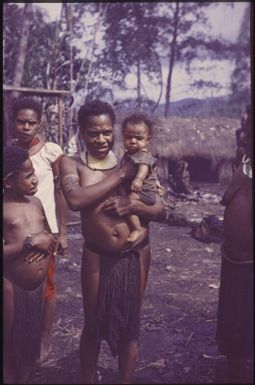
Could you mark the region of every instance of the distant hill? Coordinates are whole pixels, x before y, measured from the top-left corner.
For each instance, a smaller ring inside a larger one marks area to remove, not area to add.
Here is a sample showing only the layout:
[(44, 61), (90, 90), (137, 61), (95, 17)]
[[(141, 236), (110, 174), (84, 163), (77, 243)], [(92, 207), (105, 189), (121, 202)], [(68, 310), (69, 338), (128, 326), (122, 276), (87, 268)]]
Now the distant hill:
[[(170, 107), (170, 116), (185, 117), (183, 118), (192, 117), (208, 117), (221, 116), (235, 118), (239, 119), (243, 112), (240, 105), (236, 105), (231, 101), (229, 96), (222, 96), (220, 97), (213, 97), (202, 99), (191, 98), (183, 99), (179, 101), (171, 102)], [(127, 100), (120, 102), (116, 105), (118, 111), (121, 115), (129, 113), (136, 110), (136, 101), (131, 99), (127, 99)], [(161, 117), (164, 116), (164, 112), (165, 104), (161, 103), (152, 115)], [(150, 113), (150, 109), (147, 102), (143, 100), (142, 108), (144, 112)]]
[[(171, 103), (170, 108), (170, 114), (173, 116), (185, 117), (196, 116), (202, 117), (215, 116), (226, 116), (236, 118), (240, 118), (240, 110), (231, 104), (228, 96), (222, 96), (220, 97), (214, 97), (202, 99), (189, 98), (174, 102)], [(156, 114), (160, 116), (160, 115), (164, 114), (164, 109), (165, 105), (161, 104), (157, 110)]]

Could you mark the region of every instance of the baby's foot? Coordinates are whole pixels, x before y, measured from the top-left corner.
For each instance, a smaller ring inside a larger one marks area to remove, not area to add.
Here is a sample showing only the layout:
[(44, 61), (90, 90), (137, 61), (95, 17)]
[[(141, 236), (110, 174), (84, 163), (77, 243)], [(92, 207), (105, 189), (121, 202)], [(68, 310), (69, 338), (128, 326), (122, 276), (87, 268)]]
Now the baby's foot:
[(142, 240), (144, 234), (144, 230), (141, 226), (141, 228), (135, 230), (130, 233), (128, 239), (127, 237), (126, 244), (127, 244), (131, 246), (132, 245), (140, 239)]

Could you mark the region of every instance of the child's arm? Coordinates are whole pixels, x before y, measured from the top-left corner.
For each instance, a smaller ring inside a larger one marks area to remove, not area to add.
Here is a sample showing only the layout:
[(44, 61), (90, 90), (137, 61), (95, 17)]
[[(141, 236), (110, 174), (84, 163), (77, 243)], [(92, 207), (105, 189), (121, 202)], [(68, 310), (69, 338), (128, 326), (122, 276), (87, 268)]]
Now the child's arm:
[(26, 256), (28, 252), (34, 253), (34, 256), (38, 251), (38, 259), (43, 251), (49, 253), (54, 251), (56, 246), (56, 240), (53, 235), (45, 231), (36, 234), (28, 235), (24, 240), (9, 244), (4, 244), (3, 253), (5, 263), (6, 262), (13, 262), (16, 258), (20, 258), (20, 255), (24, 253), (24, 256)]
[(132, 181), (131, 186), (131, 191), (135, 192), (139, 192), (141, 191), (144, 180), (147, 176), (149, 171), (149, 166), (145, 164), (139, 164), (137, 173), (135, 179)]

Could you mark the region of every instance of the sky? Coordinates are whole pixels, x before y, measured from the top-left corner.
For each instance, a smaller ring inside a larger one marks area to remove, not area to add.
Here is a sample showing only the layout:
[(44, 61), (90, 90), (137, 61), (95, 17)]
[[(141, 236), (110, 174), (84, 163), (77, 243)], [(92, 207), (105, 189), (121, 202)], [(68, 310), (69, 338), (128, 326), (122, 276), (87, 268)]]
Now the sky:
[[(189, 86), (190, 82), (190, 77), (183, 66), (176, 65), (173, 72), (172, 94), (171, 97), (172, 101), (190, 97), (200, 98), (212, 96), (219, 96), (228, 94), (229, 89), (230, 77), (232, 69), (230, 62), (226, 60), (213, 63), (210, 61), (202, 63), (206, 68), (205, 70), (196, 70), (192, 75), (192, 81), (202, 79), (206, 81), (211, 80), (218, 82), (224, 87), (220, 90), (212, 89), (197, 90)], [(243, 15), (248, 2), (233, 2), (233, 7), (228, 6), (225, 2), (213, 2), (215, 5), (207, 11), (212, 28), (211, 33), (216, 34), (226, 39), (233, 41), (237, 38), (239, 31)], [(35, 3), (47, 10), (51, 19), (54, 20), (59, 19), (60, 13), (61, 3)], [(160, 90), (150, 84), (145, 77), (143, 81), (147, 93), (152, 99), (157, 100)], [(131, 74), (126, 77), (126, 83), (129, 89), (136, 86), (136, 76)], [(118, 98), (135, 96), (135, 92), (130, 91), (118, 92)], [(167, 75), (167, 66), (163, 66), (163, 82), (166, 83)], [(201, 68), (201, 64), (199, 61), (193, 68)], [(215, 68), (212, 70), (212, 64), (215, 64)], [(161, 100), (164, 101), (164, 93)]]

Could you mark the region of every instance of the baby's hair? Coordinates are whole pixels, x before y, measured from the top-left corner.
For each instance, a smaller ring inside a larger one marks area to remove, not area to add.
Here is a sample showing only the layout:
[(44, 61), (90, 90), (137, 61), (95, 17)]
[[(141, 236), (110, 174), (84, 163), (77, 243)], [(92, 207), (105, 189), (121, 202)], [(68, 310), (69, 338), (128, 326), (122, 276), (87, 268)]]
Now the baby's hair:
[(113, 125), (115, 124), (116, 119), (114, 111), (112, 107), (109, 103), (97, 99), (89, 102), (88, 102), (80, 107), (80, 109), (78, 113), (78, 121), (80, 129), (80, 130), (85, 129), (89, 126), (89, 122), (91, 117), (98, 116), (103, 114), (108, 115)]
[(21, 109), (27, 109), (35, 111), (37, 115), (38, 120), (41, 121), (42, 113), (42, 108), (40, 104), (32, 98), (19, 98), (14, 101), (13, 108), (13, 115), (15, 119), (18, 113)]
[(29, 159), (29, 154), (27, 150), (18, 146), (14, 145), (12, 145), (4, 147), (3, 160), (3, 176), (5, 177), (12, 174), (16, 174), (20, 169), (26, 160)]
[(126, 117), (122, 123), (121, 127), (123, 134), (128, 124), (138, 124), (143, 123), (148, 127), (149, 135), (151, 136), (153, 132), (153, 122), (146, 114), (142, 113), (134, 113)]

